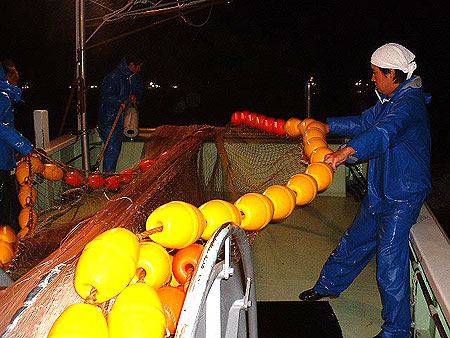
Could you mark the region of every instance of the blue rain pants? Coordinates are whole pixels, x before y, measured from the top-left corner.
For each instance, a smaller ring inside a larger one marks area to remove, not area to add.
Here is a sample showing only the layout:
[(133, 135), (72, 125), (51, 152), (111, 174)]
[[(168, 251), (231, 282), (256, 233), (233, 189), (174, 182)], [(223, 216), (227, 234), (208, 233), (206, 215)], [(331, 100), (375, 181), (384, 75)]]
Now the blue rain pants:
[(383, 305), (382, 317), (384, 321), (380, 335), (385, 338), (395, 337), (408, 338), (411, 325), (409, 294), (410, 283), (409, 278), (409, 233), (412, 226), (416, 221), (420, 210), (420, 206), (414, 206), (409, 203), (386, 203), (381, 211), (369, 212), (369, 200), (366, 195), (361, 205), (354, 221), (342, 238), (338, 246), (332, 253), (323, 267), (319, 279), (314, 288), (318, 293), (326, 295), (338, 295), (350, 286), (353, 281), (374, 256), (377, 255), (377, 279)]
[[(121, 151), (122, 144), (123, 122), (121, 123), (120, 118), (118, 123), (117, 123), (116, 127), (112, 134), (111, 138), (105, 150), (103, 161), (103, 172), (111, 173), (116, 171), (117, 162)], [(106, 126), (99, 126), (100, 135), (104, 143), (105, 143), (112, 127)]]

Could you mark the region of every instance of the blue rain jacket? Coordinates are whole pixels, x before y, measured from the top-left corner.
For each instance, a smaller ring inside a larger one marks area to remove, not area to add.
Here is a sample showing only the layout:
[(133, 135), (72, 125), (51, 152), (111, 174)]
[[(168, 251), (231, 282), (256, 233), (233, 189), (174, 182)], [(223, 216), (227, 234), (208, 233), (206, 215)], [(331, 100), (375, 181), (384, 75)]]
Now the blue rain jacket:
[(430, 173), (429, 169), (431, 144), (429, 120), (426, 105), (432, 97), (424, 93), (420, 77), (414, 76), (403, 83), (395, 90), (390, 98), (379, 93), (379, 102), (359, 116), (340, 117), (327, 119), (331, 133), (352, 138), (348, 145), (355, 149), (356, 153), (346, 161), (352, 163), (369, 160), (368, 185), (369, 211), (380, 211), (384, 202), (404, 202), (416, 207), (420, 208), (431, 189)]
[(33, 147), (31, 143), (14, 128), (14, 104), (20, 100), (22, 92), (20, 88), (12, 84), (8, 83), (3, 67), (0, 64), (0, 170), (12, 170), (16, 165), (14, 154), (14, 150), (15, 150), (26, 156), (31, 151)]

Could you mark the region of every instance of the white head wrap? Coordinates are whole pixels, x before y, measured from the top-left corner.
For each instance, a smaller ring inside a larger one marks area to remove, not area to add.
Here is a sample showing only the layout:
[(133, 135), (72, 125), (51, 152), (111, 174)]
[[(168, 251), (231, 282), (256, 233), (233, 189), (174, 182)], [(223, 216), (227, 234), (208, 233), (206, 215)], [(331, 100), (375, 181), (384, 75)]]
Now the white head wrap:
[(411, 78), (412, 74), (417, 67), (415, 60), (414, 62), (415, 56), (413, 53), (403, 46), (399, 44), (395, 43), (389, 43), (380, 47), (372, 54), (371, 61), (372, 64), (378, 67), (389, 69), (398, 69), (402, 71), (407, 74), (407, 79)]

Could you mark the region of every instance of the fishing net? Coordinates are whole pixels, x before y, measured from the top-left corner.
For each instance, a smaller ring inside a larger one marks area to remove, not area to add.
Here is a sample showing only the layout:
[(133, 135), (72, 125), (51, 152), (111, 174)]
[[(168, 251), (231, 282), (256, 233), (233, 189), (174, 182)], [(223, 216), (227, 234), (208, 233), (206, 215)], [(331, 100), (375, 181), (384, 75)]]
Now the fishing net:
[[(133, 168), (137, 174), (133, 176), (132, 182), (113, 192), (89, 189), (86, 185), (75, 188), (63, 182), (51, 182), (45, 188), (52, 197), (45, 199), (47, 205), (38, 203), (39, 221), (32, 231), (19, 241), (17, 256), (8, 272), (16, 279), (13, 285), (0, 292), (0, 332), (4, 332), (4, 337), (43, 337), (47, 335), (53, 323), (68, 305), (84, 302), (72, 286), (77, 261), (85, 245), (102, 232), (115, 227), (124, 227), (136, 233), (145, 231), (145, 221), (153, 210), (169, 201), (180, 200), (199, 206), (212, 199), (218, 198), (233, 202), (247, 192), (262, 192), (271, 185), (278, 184), (284, 185), (292, 175), (305, 171), (307, 164), (303, 157), (303, 145), (299, 140), (265, 134), (244, 126), (216, 127), (202, 125), (198, 126), (160, 126), (146, 141), (141, 157), (157, 160), (147, 172), (141, 172), (137, 163)], [(67, 172), (75, 169), (44, 156), (44, 161), (54, 161)], [(257, 232), (247, 232), (250, 243), (255, 237)], [(70, 205), (66, 211), (57, 217), (52, 215)], [(44, 189), (44, 182), (39, 183), (37, 189)]]

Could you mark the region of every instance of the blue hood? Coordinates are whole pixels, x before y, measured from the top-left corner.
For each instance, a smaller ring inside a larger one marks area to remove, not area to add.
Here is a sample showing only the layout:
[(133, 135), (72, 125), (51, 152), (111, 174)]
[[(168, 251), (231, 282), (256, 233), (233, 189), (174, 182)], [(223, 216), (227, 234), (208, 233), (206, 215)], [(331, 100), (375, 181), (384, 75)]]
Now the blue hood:
[(18, 102), (21, 98), (22, 90), (18, 87), (12, 84), (7, 82), (7, 78), (2, 65), (0, 65), (0, 91), (5, 92), (7, 93), (14, 102)]

